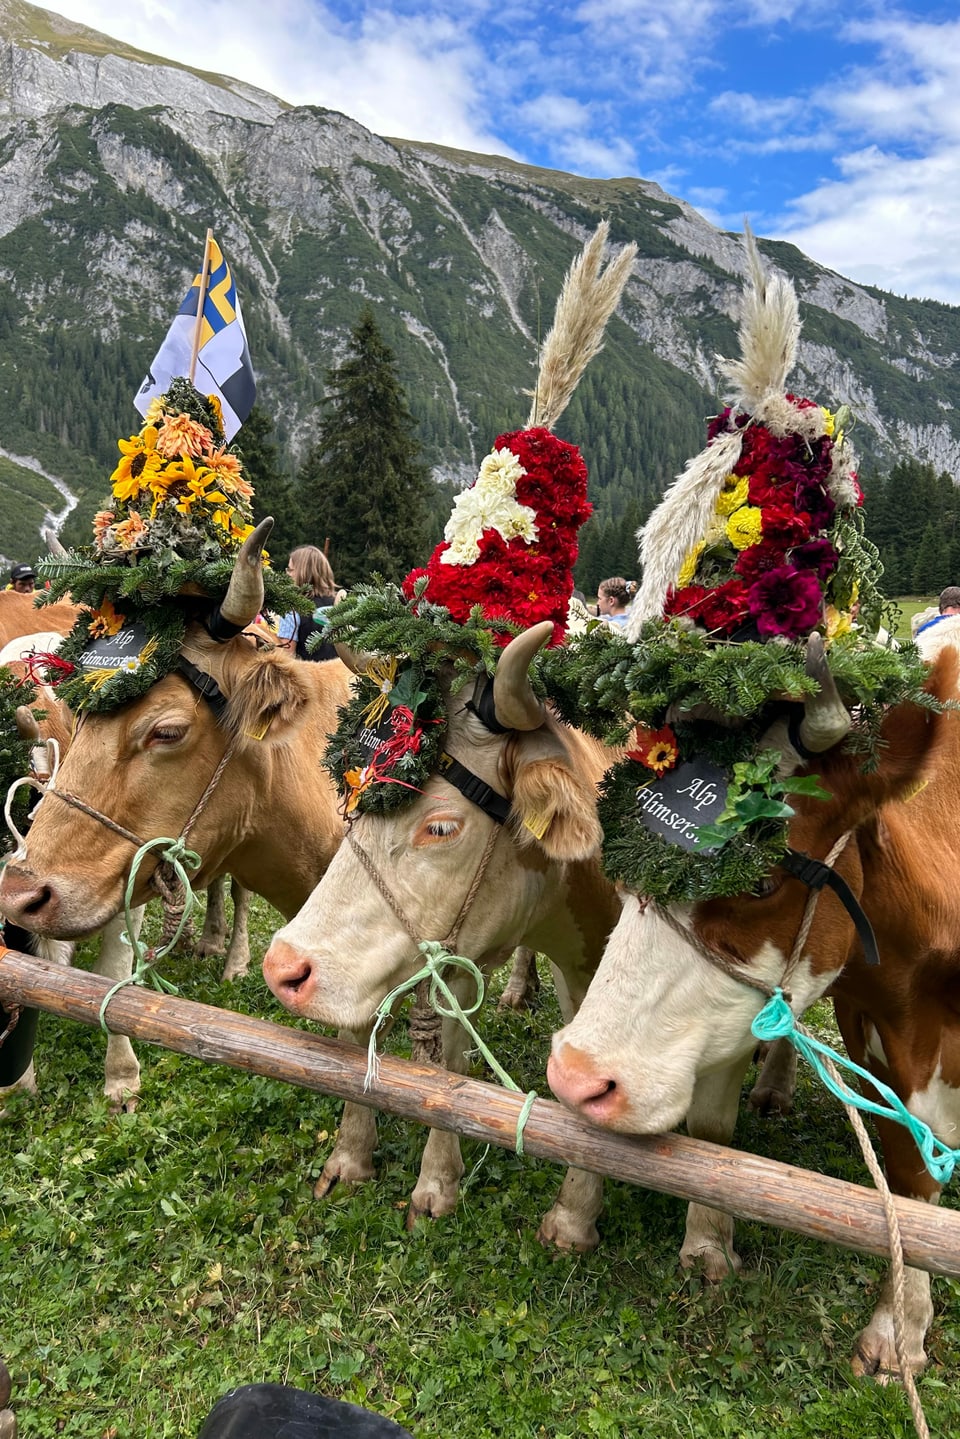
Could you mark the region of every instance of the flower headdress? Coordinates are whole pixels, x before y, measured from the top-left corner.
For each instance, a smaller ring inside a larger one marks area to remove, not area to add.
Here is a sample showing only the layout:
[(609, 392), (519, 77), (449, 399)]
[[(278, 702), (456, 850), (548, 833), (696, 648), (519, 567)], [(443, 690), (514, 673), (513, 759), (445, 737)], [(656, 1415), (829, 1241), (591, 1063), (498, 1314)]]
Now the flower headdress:
[[(189, 618), (211, 619), (228, 589), (237, 553), (252, 529), (252, 486), (245, 476), (237, 446), (226, 446), (218, 400), (202, 396), (186, 378), (175, 378), (164, 395), (152, 401), (140, 432), (118, 443), (121, 459), (110, 477), (111, 493), (93, 519), (93, 545), (67, 552), (55, 544), (56, 554), (41, 562), (40, 577), (50, 583), (41, 598), (49, 602), (68, 594), (87, 609), (59, 649), (55, 680), (59, 696), (76, 710), (106, 710), (132, 699), (176, 666)], [(267, 568), (264, 575), (275, 607), (302, 606), (302, 596)]]
[[(417, 678), (398, 680), (396, 694), (422, 693), (430, 725), (437, 724), (444, 708), (438, 696), (439, 671), (454, 660), (464, 681), (468, 673), (494, 672), (498, 650), (521, 630), (548, 618), (554, 624), (553, 644), (564, 638), (580, 526), (589, 515), (586, 467), (577, 448), (552, 434), (589, 360), (600, 350), (603, 332), (625, 286), (637, 248), (628, 244), (603, 268), (609, 226), (602, 221), (565, 278), (552, 328), (545, 342), (526, 428), (500, 435), (480, 466), (476, 482), (457, 497), (444, 537), (425, 565), (408, 573), (399, 593), (390, 587), (357, 590), (333, 610), (327, 637), (363, 652), (396, 657), (402, 675), (414, 668)], [(403, 715), (405, 750), (388, 734), (372, 749), (360, 739), (375, 733), (365, 720), (382, 693), (370, 678), (361, 680), (356, 701), (342, 713), (340, 729), (327, 750), (327, 762), (338, 781), (348, 775), (348, 808), (384, 809), (403, 802), (429, 775), (436, 751), (435, 734)]]
[[(601, 800), (605, 865), (611, 877), (663, 902), (745, 892), (784, 854), (791, 791), (817, 793), (816, 781), (778, 778), (779, 751), (768, 748), (771, 720), (806, 697), (837, 686), (836, 706), (857, 711), (845, 743), (873, 762), (885, 705), (908, 699), (930, 704), (922, 689), (924, 671), (915, 651), (877, 643), (887, 608), (877, 587), (882, 570), (876, 550), (864, 537), (861, 493), (845, 431), (849, 419), (783, 390), (796, 357), (800, 328), (796, 295), (789, 279), (766, 274), (749, 229), (745, 238), (750, 283), (743, 300), (739, 360), (721, 360), (721, 370), (733, 386), (732, 403), (710, 422), (707, 446), (678, 477), (641, 532), (642, 582), (622, 640), (599, 626), (571, 643), (568, 653), (546, 661), (548, 686), (561, 713), (613, 743), (627, 744), (627, 758), (609, 771)], [(813, 634), (827, 648), (828, 664), (808, 662), (806, 641)]]

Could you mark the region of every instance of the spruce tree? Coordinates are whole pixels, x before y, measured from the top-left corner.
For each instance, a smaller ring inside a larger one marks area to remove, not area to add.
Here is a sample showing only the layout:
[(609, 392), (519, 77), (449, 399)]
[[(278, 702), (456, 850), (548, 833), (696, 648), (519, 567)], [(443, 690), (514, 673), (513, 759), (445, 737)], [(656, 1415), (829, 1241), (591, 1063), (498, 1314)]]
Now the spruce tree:
[(321, 546), (329, 537), (331, 562), (338, 584), (350, 585), (377, 573), (399, 582), (408, 570), (428, 560), (427, 505), (430, 481), (414, 432), (415, 424), (398, 377), (394, 356), (381, 336), (371, 311), (366, 309), (354, 329), (345, 361), (328, 373), (317, 440), (298, 473), (298, 491), (311, 532), (311, 542)]
[(264, 410), (256, 404), (235, 439), (235, 446), (240, 451), (246, 477), (254, 487), (253, 510), (255, 523), (269, 515), (274, 519), (274, 528), (268, 546), (276, 568), (280, 556), (285, 557), (302, 539), (305, 529), (301, 507), (290, 480), (279, 468), (277, 447), (273, 440), (273, 423)]

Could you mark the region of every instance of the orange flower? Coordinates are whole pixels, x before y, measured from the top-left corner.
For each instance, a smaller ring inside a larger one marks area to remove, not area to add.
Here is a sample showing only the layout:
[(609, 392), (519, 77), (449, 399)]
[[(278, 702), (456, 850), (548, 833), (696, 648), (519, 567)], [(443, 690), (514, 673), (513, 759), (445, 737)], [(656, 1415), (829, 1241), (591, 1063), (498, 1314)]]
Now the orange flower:
[(107, 510), (101, 510), (95, 514), (93, 522), (94, 536), (96, 547), (102, 550), (107, 533), (115, 518), (115, 512)]
[(221, 448), (207, 457), (207, 464), (216, 477), (221, 488), (228, 494), (249, 498), (253, 495), (253, 487), (244, 477), (239, 459)]
[(659, 775), (675, 766), (678, 758), (678, 749), (675, 735), (669, 725), (655, 731), (639, 723), (636, 728), (634, 747), (626, 752), (627, 757), (639, 762)]
[(94, 639), (113, 635), (119, 632), (125, 622), (125, 617), (115, 610), (110, 599), (105, 597), (98, 608), (92, 612), (92, 622), (90, 626), (90, 637)]
[(135, 548), (140, 538), (147, 534), (147, 526), (138, 512), (131, 511), (127, 519), (115, 526), (114, 536), (121, 548), (127, 549)]
[(162, 456), (168, 458), (179, 456), (197, 457), (212, 447), (212, 436), (209, 429), (195, 421), (189, 416), (183, 413), (173, 416), (167, 416), (163, 421), (158, 434), (156, 446)]
[(363, 791), (371, 784), (372, 776), (369, 766), (361, 768), (355, 768), (345, 772), (344, 777), (347, 787), (347, 793), (345, 807), (345, 815), (350, 815), (356, 809)]

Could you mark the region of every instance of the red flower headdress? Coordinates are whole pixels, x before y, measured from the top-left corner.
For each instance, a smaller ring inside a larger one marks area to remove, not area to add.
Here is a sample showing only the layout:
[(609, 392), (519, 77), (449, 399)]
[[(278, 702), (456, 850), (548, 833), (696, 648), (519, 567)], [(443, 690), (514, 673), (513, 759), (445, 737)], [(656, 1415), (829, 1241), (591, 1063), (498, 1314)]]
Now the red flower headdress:
[(856, 604), (856, 585), (847, 574), (841, 587), (834, 585), (841, 563), (840, 521), (862, 502), (853, 455), (844, 437), (845, 409), (835, 414), (783, 390), (794, 363), (800, 330), (796, 293), (788, 278), (765, 274), (750, 228), (744, 230), (751, 284), (744, 297), (740, 336), (742, 359), (720, 363), (735, 388), (734, 405), (725, 409), (709, 424), (707, 449), (690, 461), (641, 532), (642, 582), (626, 633), (633, 640), (651, 617), (683, 618), (720, 639), (803, 639), (815, 628), (829, 637), (850, 628)]
[(457, 497), (443, 540), (424, 568), (412, 570), (403, 582), (404, 593), (412, 598), (418, 581), (427, 581), (420, 592), (424, 599), (446, 607), (456, 621), (465, 622), (476, 605), (490, 618), (505, 618), (526, 628), (548, 618), (554, 625), (553, 644), (562, 640), (573, 583), (578, 530), (592, 510), (587, 497), (587, 469), (577, 448), (551, 433), (588, 362), (600, 349), (603, 330), (621, 295), (636, 252), (636, 244), (626, 245), (603, 271), (602, 259), (609, 226), (604, 220), (566, 276), (553, 325), (545, 345), (527, 428), (499, 436), (481, 465), (475, 483)]

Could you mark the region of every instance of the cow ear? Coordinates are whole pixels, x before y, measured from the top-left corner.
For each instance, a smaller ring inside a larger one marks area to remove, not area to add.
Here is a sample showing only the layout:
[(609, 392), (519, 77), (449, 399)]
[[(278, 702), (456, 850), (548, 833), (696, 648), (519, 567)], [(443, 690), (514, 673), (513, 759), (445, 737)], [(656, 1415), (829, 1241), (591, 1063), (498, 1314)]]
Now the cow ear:
[(595, 786), (578, 777), (565, 761), (555, 758), (539, 758), (519, 765), (513, 777), (512, 812), (517, 822), (517, 837), (521, 843), (537, 843), (550, 859), (558, 861), (582, 860), (599, 853), (603, 833), (596, 812)]
[(226, 718), (227, 724), (234, 733), (256, 739), (286, 740), (305, 720), (311, 700), (311, 690), (303, 673), (308, 667), (290, 659), (284, 653), (259, 653), (255, 664), (245, 666), (231, 690)]

